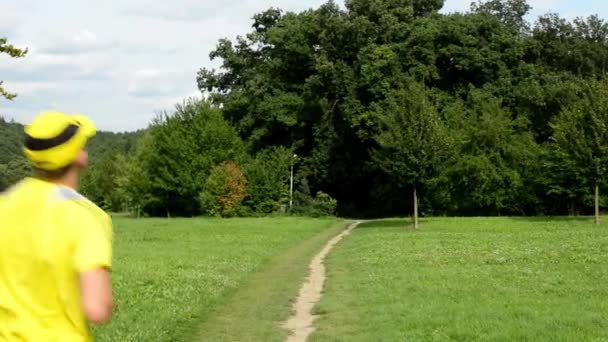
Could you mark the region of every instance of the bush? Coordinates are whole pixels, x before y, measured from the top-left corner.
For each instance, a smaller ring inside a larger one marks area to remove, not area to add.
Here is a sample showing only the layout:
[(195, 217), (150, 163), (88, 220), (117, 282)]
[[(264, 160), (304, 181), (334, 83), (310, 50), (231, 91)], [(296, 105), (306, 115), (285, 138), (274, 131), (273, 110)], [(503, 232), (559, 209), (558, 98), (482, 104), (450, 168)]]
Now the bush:
[(298, 190), (294, 194), (294, 204), (291, 212), (292, 214), (315, 217), (330, 216), (335, 215), (337, 207), (337, 201), (327, 194), (321, 191), (317, 192), (313, 198), (311, 195), (307, 180), (303, 179)]
[(313, 201), (313, 208), (314, 212), (319, 214), (319, 216), (331, 216), (335, 215), (337, 207), (337, 200), (336, 200), (327, 194), (323, 192), (319, 191)]
[(203, 190), (199, 195), (199, 202), (203, 213), (212, 216), (232, 217), (239, 215), (240, 206), (246, 194), (246, 189), (247, 181), (241, 169), (233, 162), (225, 162), (213, 168), (205, 183)]

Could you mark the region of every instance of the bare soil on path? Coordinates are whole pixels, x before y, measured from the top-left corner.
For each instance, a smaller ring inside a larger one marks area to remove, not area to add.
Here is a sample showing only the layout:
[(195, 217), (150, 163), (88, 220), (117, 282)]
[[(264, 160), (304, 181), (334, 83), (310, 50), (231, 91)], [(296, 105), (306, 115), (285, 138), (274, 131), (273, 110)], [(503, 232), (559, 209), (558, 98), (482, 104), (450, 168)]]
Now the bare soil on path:
[(290, 332), (285, 342), (305, 342), (314, 330), (314, 324), (315, 316), (312, 311), (314, 307), (320, 299), (326, 276), (325, 273), (324, 259), (336, 245), (340, 241), (362, 222), (359, 221), (352, 224), (345, 230), (330, 240), (324, 247), (312, 260), (309, 267), (310, 271), (307, 279), (301, 288), (297, 299), (293, 307), (293, 314), (282, 326)]

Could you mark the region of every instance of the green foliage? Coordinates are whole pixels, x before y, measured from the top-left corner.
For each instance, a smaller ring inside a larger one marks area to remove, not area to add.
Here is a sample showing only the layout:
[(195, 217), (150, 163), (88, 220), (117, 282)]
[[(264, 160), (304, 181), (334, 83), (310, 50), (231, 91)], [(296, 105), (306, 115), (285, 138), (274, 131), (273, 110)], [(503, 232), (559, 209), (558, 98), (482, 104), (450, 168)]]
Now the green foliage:
[[(378, 216), (405, 212), (413, 200), (403, 200), (403, 189), (424, 182), (426, 211), (432, 213), (475, 214), (536, 214), (546, 212), (565, 212), (566, 206), (555, 206), (555, 195), (547, 195), (547, 177), (541, 165), (541, 153), (553, 134), (550, 122), (577, 99), (582, 91), (579, 79), (593, 79), (605, 74), (608, 51), (608, 25), (596, 16), (569, 21), (556, 15), (546, 15), (531, 25), (526, 19), (531, 6), (524, 0), (495, 0), (474, 2), (468, 13), (438, 14), (444, 1), (382, 0), (349, 0), (343, 9), (331, 2), (309, 11), (290, 14), (273, 8), (254, 16), (252, 32), (233, 41), (223, 38), (210, 56), (222, 60), (222, 71), (202, 69), (198, 75), (199, 89), (210, 92), (215, 102), (222, 105), (224, 115), (235, 127), (252, 153), (275, 146), (289, 146), (301, 157), (296, 178), (308, 178), (313, 193), (321, 190), (338, 199), (340, 213), (346, 215)], [(425, 113), (432, 111), (437, 127), (443, 127), (451, 158), (432, 161), (434, 152), (423, 156), (413, 145), (421, 145), (421, 136), (432, 138), (434, 134), (416, 132), (415, 127), (425, 128)], [(431, 108), (414, 117), (398, 131), (387, 119), (387, 108), (399, 107), (409, 95), (409, 84), (418, 84), (426, 90), (423, 97), (413, 94), (412, 106)], [(396, 153), (403, 162), (389, 162)], [(402, 149), (385, 145), (403, 143)], [(428, 98), (425, 106), (419, 98)]]
[(605, 187), (607, 180), (606, 175), (608, 167), (608, 81), (604, 79), (598, 81), (587, 81), (583, 87), (582, 96), (570, 106), (566, 107), (562, 113), (551, 123), (554, 133), (552, 137), (554, 156), (559, 162), (559, 174), (564, 177), (552, 184), (551, 190), (555, 193), (565, 193), (570, 199), (577, 195), (570, 190), (563, 186), (563, 180), (579, 180), (578, 189), (594, 189), (595, 195), (595, 211), (596, 223), (599, 223), (599, 187)]
[(15, 184), (31, 173), (31, 168), (29, 164), (25, 158), (19, 158), (10, 161), (6, 164), (0, 164), (0, 191), (4, 190), (9, 187)]
[(449, 122), (451, 133), (455, 143), (450, 160), (432, 191), (447, 191), (450, 195), (447, 211), (451, 213), (458, 213), (496, 215), (504, 212), (521, 213), (525, 211), (531, 200), (527, 197), (530, 193), (530, 186), (534, 181), (534, 175), (530, 175), (539, 162), (539, 148), (534, 142), (532, 136), (521, 119), (513, 120), (513, 115), (500, 106), (500, 102), (485, 90), (472, 90), (466, 103), (457, 103), (443, 112)]
[(552, 139), (559, 154), (572, 161), (590, 183), (594, 184), (605, 181), (605, 176), (608, 171), (608, 80), (594, 81), (586, 81), (583, 94), (573, 105), (567, 107), (552, 123), (554, 133)]
[(23, 127), (17, 123), (5, 121), (0, 115), (0, 164), (6, 164), (11, 161), (19, 158), (23, 156), (22, 148), (23, 134)]
[[(25, 57), (29, 49), (21, 49), (17, 48), (12, 45), (7, 43), (7, 39), (0, 37), (0, 54), (4, 53), (8, 55), (13, 58), (20, 58)], [(0, 80), (0, 97), (3, 97), (9, 100), (13, 100), (18, 95), (7, 91), (2, 87), (3, 81)]]
[(421, 84), (409, 83), (402, 88), (389, 93), (387, 98), (373, 107), (379, 112), (377, 116), (382, 120), (380, 133), (375, 137), (378, 147), (372, 155), (374, 163), (387, 174), (390, 182), (398, 189), (404, 190), (408, 187), (413, 189), (414, 215), (415, 228), (418, 228), (418, 192), (421, 187), (429, 184), (439, 173), (444, 165), (445, 160), (451, 155), (451, 143), (445, 126), (432, 103), (428, 99), (427, 91)]
[(337, 201), (329, 195), (319, 190), (316, 194), (312, 204), (312, 209), (311, 216), (315, 217), (318, 216), (332, 216), (336, 214), (337, 205)]
[(401, 188), (423, 185), (435, 176), (441, 168), (443, 162), (450, 154), (450, 141), (445, 127), (436, 110), (426, 95), (426, 90), (422, 85), (411, 83), (401, 89), (390, 92), (387, 98), (373, 107), (379, 113), (375, 114), (382, 120), (380, 133), (374, 138), (380, 147), (373, 153), (373, 162), (390, 176), (393, 184)]
[(119, 153), (129, 155), (133, 155), (136, 151), (138, 142), (146, 131), (140, 130), (135, 132), (121, 133), (99, 131), (88, 143), (86, 147), (89, 154), (91, 163), (95, 164), (98, 160), (103, 158), (110, 154), (114, 154)]
[(22, 147), (23, 131), (21, 126), (13, 122), (7, 122), (0, 116), (0, 192), (29, 175), (31, 171), (27, 161), (23, 156)]
[(332, 216), (336, 214), (337, 205), (337, 201), (329, 195), (321, 191), (317, 192), (314, 198), (311, 194), (307, 179), (302, 179), (297, 191), (294, 192), (293, 201), (293, 206), (290, 212), (291, 214), (314, 217)]
[(131, 167), (132, 159), (118, 152), (115, 154), (107, 154), (101, 157), (88, 171), (83, 178), (81, 186), (81, 190), (83, 194), (106, 210), (114, 212), (127, 212), (131, 207), (131, 194), (127, 186), (130, 177), (132, 177)]
[(266, 150), (261, 151), (245, 165), (245, 173), (248, 181), (247, 194), (244, 204), (250, 208), (255, 212), (261, 214), (266, 214), (277, 212), (282, 206), (286, 204), (289, 194), (289, 172), (291, 164), (293, 161), (293, 152), (287, 148), (281, 147), (273, 147)]
[(121, 133), (106, 132), (100, 131), (87, 144), (90, 165), (81, 182), (81, 190), (84, 195), (105, 209), (114, 212), (137, 211), (137, 199), (145, 195), (137, 190), (130, 189), (130, 181), (143, 181), (142, 178), (135, 180), (143, 175), (134, 169), (138, 161), (133, 157), (136, 152), (137, 145), (143, 132)]
[[(568, 20), (555, 14), (544, 15), (534, 22), (527, 21), (531, 4), (524, 0), (493, 0), (473, 2), (470, 12), (441, 14), (442, 0), (350, 0), (342, 7), (330, 1), (316, 9), (295, 13), (273, 8), (253, 15), (252, 31), (233, 40), (221, 39), (209, 57), (221, 60), (221, 70), (201, 69), (197, 76), (198, 88), (210, 96), (208, 101), (186, 101), (171, 115), (161, 114), (144, 133), (101, 133), (90, 142), (91, 172), (84, 181), (86, 192), (108, 208), (134, 211), (138, 208), (150, 215), (200, 215), (200, 196), (213, 167), (231, 159), (242, 167), (249, 185), (238, 215), (262, 215), (279, 211), (289, 203), (289, 171), (294, 153), (300, 156), (294, 166), (296, 183), (306, 180), (309, 193), (295, 191), (308, 209), (319, 190), (337, 200), (338, 215), (369, 217), (401, 215), (412, 210), (415, 190), (420, 193), (424, 215), (519, 215), (588, 213), (595, 201), (588, 191), (596, 182), (604, 193), (602, 152), (601, 114), (575, 114), (603, 110), (600, 101), (591, 101), (591, 92), (605, 96), (601, 90), (608, 58), (608, 23), (596, 16)], [(20, 156), (20, 126), (0, 121), (0, 164), (6, 165)], [(574, 150), (564, 144), (571, 135), (580, 137)], [(588, 119), (594, 131), (570, 124)], [(124, 160), (113, 160), (122, 153)], [(9, 184), (5, 176), (0, 185)]]
[(213, 168), (210, 173), (199, 196), (200, 205), (204, 214), (211, 216), (232, 217), (237, 216), (239, 207), (245, 197), (246, 193), (247, 180), (238, 165), (233, 162), (225, 162)]
[(176, 112), (172, 115), (165, 114), (158, 117), (151, 126), (147, 143), (142, 147), (141, 158), (142, 167), (149, 181), (146, 195), (151, 199), (143, 209), (150, 214), (163, 215), (200, 215), (199, 196), (213, 167), (223, 162), (242, 158), (244, 151), (243, 145), (235, 131), (223, 118), (220, 111), (204, 100), (189, 100), (176, 107)]

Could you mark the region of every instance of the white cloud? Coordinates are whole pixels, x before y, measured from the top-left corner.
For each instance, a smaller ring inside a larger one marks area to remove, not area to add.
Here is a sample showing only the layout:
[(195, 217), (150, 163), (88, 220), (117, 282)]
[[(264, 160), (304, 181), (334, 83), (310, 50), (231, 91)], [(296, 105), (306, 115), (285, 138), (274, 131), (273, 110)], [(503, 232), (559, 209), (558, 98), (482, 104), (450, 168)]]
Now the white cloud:
[(72, 54), (61, 54), (44, 52), (32, 46), (25, 58), (14, 59), (4, 55), (0, 57), (0, 71), (3, 79), (8, 81), (19, 80), (28, 80), (32, 81), (41, 80), (53, 80), (56, 82), (64, 82), (72, 80), (108, 79), (117, 73), (113, 69), (114, 66), (109, 56), (102, 54), (88, 53)]
[(181, 0), (179, 6), (176, 6), (174, 2), (164, 2), (148, 0), (149, 1), (139, 1), (123, 11), (123, 15), (147, 17), (172, 21), (199, 21), (216, 17), (219, 14), (230, 12), (248, 12), (256, 1), (248, 0), (226, 0), (220, 1)]
[(474, 2), (471, 0), (447, 0), (444, 5), (444, 6), (441, 11), (443, 13), (461, 12), (465, 12), (469, 10), (471, 2)]
[(18, 17), (16, 13), (11, 11), (6, 11), (3, 9), (0, 13), (0, 38), (8, 38), (10, 44), (11, 40), (9, 40), (17, 34), (18, 26)]
[(111, 48), (116, 44), (112, 41), (100, 39), (97, 34), (91, 31), (84, 29), (71, 34), (64, 35), (56, 39), (51, 39), (51, 44), (43, 49), (45, 52), (53, 54), (75, 54), (96, 51)]
[(177, 70), (164, 70), (157, 68), (143, 68), (136, 71), (131, 75), (127, 91), (130, 96), (141, 98), (156, 98), (173, 97), (177, 94), (182, 94), (186, 92), (194, 86), (194, 81), (188, 82), (189, 79), (194, 80), (195, 76), (185, 72)]

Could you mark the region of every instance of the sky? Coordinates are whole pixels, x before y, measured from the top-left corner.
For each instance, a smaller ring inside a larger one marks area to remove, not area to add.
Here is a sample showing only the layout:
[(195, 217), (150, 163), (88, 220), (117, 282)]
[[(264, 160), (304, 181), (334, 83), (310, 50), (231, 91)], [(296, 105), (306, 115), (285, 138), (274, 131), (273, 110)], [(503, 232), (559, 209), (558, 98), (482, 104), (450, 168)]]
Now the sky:
[[(0, 98), (0, 116), (25, 123), (43, 110), (55, 110), (86, 115), (93, 119), (100, 130), (119, 131), (130, 131), (146, 127), (159, 111), (172, 111), (175, 104), (189, 97), (200, 97), (196, 82), (196, 74), (202, 67), (217, 68), (221, 61), (210, 61), (209, 55), (220, 38), (233, 39), (250, 31), (253, 15), (270, 7), (277, 7), (287, 11), (300, 11), (319, 6), (327, 0), (174, 0), (170, 1), (146, 0), (99, 1), (95, 2), (75, 0), (2, 0), (0, 15), (0, 37), (5, 36), (15, 47), (26, 47), (30, 50), (25, 58), (15, 59), (0, 54), (0, 78), (8, 91), (17, 92), (19, 96), (11, 102)], [(608, 0), (528, 0), (533, 8), (530, 20), (546, 12), (556, 12), (568, 18), (597, 14), (608, 19)], [(472, 0), (447, 0), (443, 12), (466, 11)]]

